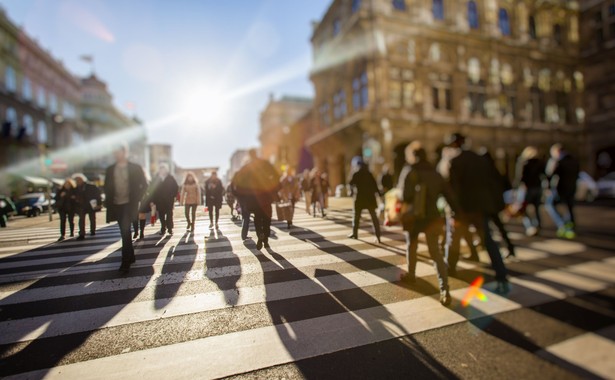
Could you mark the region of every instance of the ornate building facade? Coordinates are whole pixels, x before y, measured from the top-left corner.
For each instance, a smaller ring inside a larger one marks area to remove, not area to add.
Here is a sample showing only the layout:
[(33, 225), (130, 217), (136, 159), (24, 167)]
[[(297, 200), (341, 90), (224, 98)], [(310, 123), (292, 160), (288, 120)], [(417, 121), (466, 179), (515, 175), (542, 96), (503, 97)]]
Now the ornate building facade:
[(271, 94), (268, 104), (262, 112), (260, 118), (260, 134), (259, 138), (261, 145), (261, 157), (271, 162), (280, 171), (289, 165), (290, 161), (294, 159), (295, 154), (294, 149), (295, 144), (291, 137), (291, 127), (312, 109), (312, 100), (307, 98), (298, 97), (284, 96), (277, 101)]
[(580, 2), (581, 10), (581, 54), (584, 74), (586, 80), (585, 87), (586, 127), (588, 158), (596, 164), (587, 167), (597, 178), (615, 170), (615, 72), (612, 67), (615, 60), (615, 0), (586, 0)]
[(319, 24), (315, 25), (312, 38), (313, 62), (311, 77), (315, 91), (313, 129), (307, 142), (318, 166), (329, 173), (331, 184), (346, 183), (351, 157), (362, 154), (376, 171), (385, 163), (400, 171), (403, 164), (403, 147), (412, 140), (421, 140), (434, 161), (446, 135), (460, 131), (469, 137), (473, 148), (488, 147), (503, 172), (512, 174), (517, 155), (528, 144), (536, 145), (545, 155), (553, 142), (562, 142), (577, 154), (584, 123), (583, 95), (584, 77), (579, 64), (579, 40), (578, 7), (577, 1), (478, 0), (334, 0)]

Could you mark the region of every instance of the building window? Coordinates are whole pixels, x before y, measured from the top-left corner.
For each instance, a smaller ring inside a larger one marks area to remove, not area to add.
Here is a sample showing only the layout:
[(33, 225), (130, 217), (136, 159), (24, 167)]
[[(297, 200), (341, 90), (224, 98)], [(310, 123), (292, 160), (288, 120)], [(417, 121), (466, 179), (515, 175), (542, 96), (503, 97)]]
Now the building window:
[(449, 111), (452, 111), (453, 107), (452, 102), (452, 93), (450, 88), (446, 88), (444, 89), (445, 105), (445, 109)]
[(360, 9), (361, 5), (361, 0), (352, 0), (351, 10), (353, 13), (358, 11)]
[(339, 18), (335, 18), (333, 22), (333, 36), (337, 36), (340, 33), (341, 29), (341, 21)]
[(470, 90), (468, 94), (470, 115), (474, 117), (477, 116), (486, 117), (485, 102), (485, 93), (479, 88), (476, 89)]
[(480, 61), (476, 58), (470, 58), (468, 62), (468, 77), (471, 83), (475, 84), (479, 82), (480, 80), (481, 75), (480, 66)]
[(25, 135), (28, 136), (33, 136), (34, 134), (34, 126), (32, 117), (29, 115), (24, 115), (23, 120), (23, 125), (25, 129)]
[(39, 121), (37, 127), (37, 139), (39, 143), (44, 144), (48, 143), (48, 135), (47, 126), (45, 122), (43, 121)]
[(468, 2), (468, 19), (469, 27), (472, 29), (478, 29), (479, 27), (479, 21), (477, 5), (475, 1), (472, 0)]
[(434, 109), (439, 110), (440, 108), (439, 89), (436, 87), (432, 87), (432, 104)]
[(498, 26), (500, 31), (502, 35), (506, 36), (510, 36), (511, 34), (510, 24), (509, 19), (508, 11), (504, 8), (500, 8), (499, 10), (498, 19)]
[(608, 11), (609, 16), (614, 16), (615, 14), (615, 1), (611, 1), (611, 2), (609, 6)]
[(324, 102), (319, 108), (319, 112), (320, 120), (321, 124), (326, 126), (330, 125), (331, 119), (330, 121), (330, 116), (329, 112), (330, 108), (328, 102)]
[(38, 88), (37, 93), (37, 103), (39, 107), (44, 108), (46, 107), (46, 97), (45, 90), (42, 86)]
[(440, 86), (432, 86), (432, 102), (434, 110), (443, 110), (452, 111), (453, 107), (452, 100), (452, 93), (450, 87)]
[(444, 7), (443, 0), (432, 0), (432, 10), (433, 18), (437, 20), (443, 20), (444, 18)]
[(346, 98), (345, 92), (342, 88), (336, 94), (335, 92), (333, 100), (334, 104), (334, 117), (336, 120), (341, 119), (345, 117), (347, 113)]
[(392, 0), (392, 4), (394, 9), (402, 11), (405, 11), (406, 9), (406, 5), (405, 0)]
[(563, 45), (562, 44), (562, 28), (560, 24), (555, 24), (553, 27), (553, 36), (555, 43), (559, 46)]
[(536, 25), (536, 21), (534, 16), (530, 16), (529, 19), (529, 32), (530, 38), (535, 39), (533, 40), (537, 39)]
[(22, 89), (22, 94), (24, 99), (29, 100), (27, 101), (32, 100), (32, 86), (30, 81), (28, 77), (24, 76), (23, 80)]
[(6, 121), (7, 121), (14, 125), (17, 125), (18, 117), (17, 118), (17, 113), (15, 109), (11, 107), (8, 107), (6, 111)]
[(14, 68), (10, 66), (7, 66), (5, 72), (5, 85), (7, 90), (11, 92), (16, 92), (17, 88), (16, 76)]
[(55, 94), (51, 93), (49, 97), (49, 111), (52, 113), (57, 113), (58, 111), (58, 107), (57, 98)]

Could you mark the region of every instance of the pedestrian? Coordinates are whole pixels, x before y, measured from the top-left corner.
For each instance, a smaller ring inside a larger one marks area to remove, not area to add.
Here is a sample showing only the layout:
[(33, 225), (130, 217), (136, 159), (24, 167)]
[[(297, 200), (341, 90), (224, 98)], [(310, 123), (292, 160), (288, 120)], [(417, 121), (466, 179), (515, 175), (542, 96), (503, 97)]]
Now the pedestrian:
[[(221, 181), (218, 177), (216, 171), (212, 171), (210, 178), (205, 181), (205, 195), (206, 205), (209, 211), (209, 215), (210, 223), (209, 228), (210, 230), (214, 228), (214, 219), (215, 221), (215, 228), (218, 229), (219, 227), (218, 223), (219, 219), (219, 215), (224, 195), (224, 187)], [(214, 211), (215, 213), (215, 219), (214, 216)]]
[(376, 214), (376, 210), (378, 206), (376, 196), (381, 194), (373, 174), (369, 170), (368, 166), (359, 156), (352, 158), (352, 165), (355, 170), (349, 183), (352, 186), (356, 189), (354, 201), (354, 215), (353, 219), (352, 232), (348, 237), (353, 239), (357, 239), (360, 222), (361, 214), (364, 209), (367, 209), (371, 218), (377, 243), (381, 243), (381, 238), (380, 223)]
[[(515, 182), (517, 190), (524, 193), (523, 202), (525, 206), (523, 213), (523, 222), (526, 235), (530, 236), (534, 236), (538, 234), (542, 226), (540, 214), (540, 206), (542, 202), (543, 191), (542, 184), (545, 179), (545, 164), (543, 160), (539, 158), (537, 149), (533, 146), (528, 146), (522, 152), (516, 166), (516, 178)], [(533, 210), (530, 214), (528, 206), (532, 206)]]
[(147, 184), (143, 168), (137, 164), (128, 161), (128, 149), (126, 145), (122, 145), (115, 150), (114, 154), (116, 162), (106, 169), (105, 183), (104, 188), (106, 196), (107, 218), (107, 222), (117, 221), (122, 239), (122, 263), (119, 269), (120, 273), (126, 273), (130, 270), (130, 265), (135, 262), (135, 256), (131, 236), (131, 222), (138, 217), (138, 211), (139, 203), (142, 199), (147, 188)]
[[(268, 161), (258, 158), (256, 150), (252, 149), (249, 152), (249, 160), (236, 174), (233, 180), (236, 194), (240, 194), (242, 211), (246, 208), (243, 217), (247, 214), (249, 219), (250, 212), (254, 214), (254, 223), (257, 236), (257, 241), (256, 248), (259, 250), (263, 248), (270, 248), (269, 241), (272, 212), (271, 204), (277, 197), (277, 193), (279, 189), (279, 175), (273, 167)], [(244, 235), (244, 231), (242, 228), (242, 239)]]
[(189, 231), (194, 232), (196, 219), (196, 210), (198, 206), (202, 204), (201, 190), (199, 185), (196, 180), (196, 176), (192, 172), (188, 172), (182, 185), (181, 196), (181, 203), (184, 205), (187, 224), (186, 230)]
[(307, 168), (303, 172), (301, 180), (301, 190), (302, 190), (305, 202), (305, 208), (308, 215), (311, 215), (312, 191), (311, 179), (310, 172)]
[(325, 208), (326, 197), (328, 196), (328, 184), (326, 178), (323, 174), (318, 168), (314, 168), (312, 171), (310, 182), (311, 180), (310, 186), (312, 190), (312, 195), (311, 199), (312, 207), (312, 215), (316, 218), (316, 204), (318, 204), (322, 218), (326, 217)]
[(174, 205), (178, 192), (178, 185), (174, 177), (169, 172), (169, 167), (165, 164), (161, 164), (157, 176), (154, 181), (152, 200), (156, 207), (161, 226), (160, 235), (164, 235), (168, 232), (169, 236), (173, 234), (174, 223), (173, 218)]
[(79, 217), (79, 232), (77, 240), (84, 240), (85, 236), (85, 227), (86, 217), (89, 217), (90, 227), (90, 235), (94, 236), (96, 232), (96, 211), (100, 210), (102, 203), (100, 190), (94, 185), (87, 182), (87, 178), (83, 173), (78, 173), (73, 175), (76, 185), (74, 192), (75, 196), (76, 212)]
[(58, 212), (60, 220), (60, 236), (57, 242), (65, 240), (66, 230), (66, 224), (68, 220), (70, 232), (70, 237), (74, 237), (74, 218), (76, 206), (75, 185), (71, 178), (67, 178), (60, 189), (57, 190), (55, 196), (55, 206)]
[(232, 183), (229, 183), (226, 188), (225, 191), (225, 200), (230, 209), (231, 216), (231, 220), (234, 221), (238, 218), (234, 215), (235, 211), (236, 203), (236, 198), (233, 192), (232, 185)]
[(144, 232), (145, 226), (147, 222), (147, 215), (151, 214), (152, 208), (151, 195), (152, 197), (152, 189), (150, 185), (150, 179), (148, 173), (144, 172), (144, 177), (145, 175), (147, 185), (148, 185), (143, 197), (139, 203), (138, 212), (138, 219), (133, 221), (133, 239), (142, 240), (144, 239)]
[(440, 301), (442, 305), (449, 305), (451, 301), (448, 282), (448, 271), (440, 248), (439, 239), (444, 227), (444, 219), (438, 207), (438, 199), (442, 195), (453, 209), (457, 208), (450, 189), (448, 185), (443, 178), (427, 160), (426, 153), (418, 141), (414, 141), (407, 146), (405, 150), (406, 164), (399, 182), (404, 202), (407, 206), (407, 210), (402, 217), (402, 223), (406, 239), (407, 273), (401, 278), (411, 283), (417, 282), (415, 275), (417, 263), (418, 237), (421, 232), (425, 234), (428, 250), (435, 267), (438, 279), (440, 291)]
[(393, 176), (391, 173), (388, 165), (384, 165), (382, 169), (382, 172), (379, 179), (381, 191), (382, 194), (385, 194), (393, 188), (394, 182)]
[[(450, 160), (449, 178), (450, 184), (459, 206), (455, 212), (455, 219), (459, 218), (465, 223), (474, 225), (489, 255), (494, 270), (497, 283), (496, 293), (506, 293), (510, 290), (507, 278), (507, 271), (497, 244), (492, 237), (489, 225), (490, 216), (499, 211), (498, 206), (499, 200), (502, 196), (501, 189), (493, 187), (496, 182), (487, 159), (465, 148), (465, 136), (459, 133), (454, 133), (449, 138), (449, 146), (457, 149), (459, 154)], [(450, 274), (454, 275), (459, 257), (459, 248), (460, 236), (455, 229), (447, 258)]]
[(280, 180), (280, 190), (278, 194), (280, 203), (286, 205), (277, 212), (283, 212), (289, 230), (292, 226), (292, 224), (294, 213), (295, 204), (299, 198), (301, 192), (298, 180), (295, 178), (294, 171), (289, 167), (284, 173)]
[[(545, 209), (557, 227), (557, 236), (572, 239), (576, 237), (574, 211), (576, 187), (579, 174), (579, 163), (571, 154), (564, 150), (561, 144), (557, 143), (550, 148), (550, 158), (547, 163), (545, 173), (549, 181), (549, 187), (550, 193), (546, 196)], [(563, 215), (559, 213), (556, 207), (560, 203), (564, 203), (567, 208), (567, 212)]]

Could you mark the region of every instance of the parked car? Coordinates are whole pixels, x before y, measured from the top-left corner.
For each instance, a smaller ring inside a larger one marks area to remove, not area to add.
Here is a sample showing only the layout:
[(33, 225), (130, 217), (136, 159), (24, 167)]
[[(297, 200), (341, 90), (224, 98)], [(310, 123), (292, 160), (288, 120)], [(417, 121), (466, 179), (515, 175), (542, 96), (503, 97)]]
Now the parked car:
[(598, 193), (598, 197), (611, 198), (615, 198), (615, 172), (611, 172), (597, 181)]
[(594, 180), (587, 172), (581, 171), (578, 178), (577, 183), (577, 188), (575, 198), (578, 201), (584, 201), (591, 202), (597, 198), (598, 194), (598, 188), (597, 184)]
[(12, 201), (10, 197), (4, 195), (0, 195), (0, 208), (2, 211), (0, 214), (5, 215), (8, 217), (12, 216), (17, 215), (17, 210), (15, 205)]
[[(15, 205), (17, 210), (18, 215), (24, 215), (28, 217), (32, 217), (37, 216), (43, 213), (48, 212), (50, 202), (45, 198), (45, 193), (34, 193), (26, 194), (20, 197), (17, 201)], [(52, 196), (51, 204), (52, 208), (52, 212), (55, 204), (55, 201)]]

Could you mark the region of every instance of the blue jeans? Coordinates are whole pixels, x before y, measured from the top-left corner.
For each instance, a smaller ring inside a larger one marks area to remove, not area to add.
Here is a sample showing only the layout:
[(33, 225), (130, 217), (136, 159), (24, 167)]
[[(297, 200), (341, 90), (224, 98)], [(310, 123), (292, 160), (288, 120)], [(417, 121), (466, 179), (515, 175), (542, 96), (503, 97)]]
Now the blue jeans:
[[(552, 190), (550, 194), (547, 197), (545, 203), (545, 208), (547, 212), (553, 221), (556, 225), (558, 229), (564, 228), (566, 223), (571, 222), (574, 224), (574, 216), (573, 212), (574, 202), (574, 196), (570, 196), (564, 197), (559, 195), (556, 190)], [(565, 215), (561, 215), (556, 208), (557, 204), (561, 202), (566, 204), (567, 208), (567, 212)]]
[(443, 224), (441, 219), (433, 219), (429, 220), (417, 220), (411, 231), (405, 231), (406, 241), (406, 255), (409, 275), (414, 275), (416, 270), (417, 260), (418, 238), (420, 231), (425, 233), (428, 250), (436, 270), (440, 290), (445, 291), (449, 290), (448, 281), (448, 270), (441, 252), (439, 242), (439, 237), (442, 233)]

